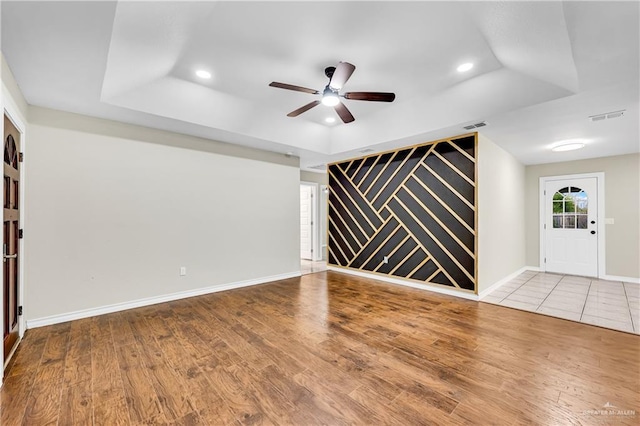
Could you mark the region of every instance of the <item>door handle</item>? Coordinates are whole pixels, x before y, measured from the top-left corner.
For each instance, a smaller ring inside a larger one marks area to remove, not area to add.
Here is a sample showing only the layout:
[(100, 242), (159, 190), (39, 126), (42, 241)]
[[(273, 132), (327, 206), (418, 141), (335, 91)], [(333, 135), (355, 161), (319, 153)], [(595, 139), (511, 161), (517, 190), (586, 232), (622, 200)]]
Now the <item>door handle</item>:
[(3, 262), (6, 262), (8, 258), (9, 259), (13, 259), (17, 258), (18, 254), (17, 253), (10, 255), (7, 254), (7, 245), (5, 244), (3, 244)]
[(593, 230), (589, 232), (592, 234), (596, 234), (596, 232), (597, 231)]

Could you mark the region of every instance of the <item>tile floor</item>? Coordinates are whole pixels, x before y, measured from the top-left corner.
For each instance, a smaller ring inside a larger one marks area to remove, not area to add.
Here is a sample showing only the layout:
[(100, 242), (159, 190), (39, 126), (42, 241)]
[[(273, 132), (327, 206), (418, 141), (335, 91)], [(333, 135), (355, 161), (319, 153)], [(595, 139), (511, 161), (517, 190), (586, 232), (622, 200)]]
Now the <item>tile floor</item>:
[(301, 259), (301, 274), (304, 275), (323, 271), (327, 270), (327, 265), (325, 261), (313, 261), (309, 260)]
[(533, 312), (632, 333), (640, 334), (640, 284), (606, 281), (584, 277), (526, 271), (498, 288), (483, 298), (481, 302), (486, 302)]

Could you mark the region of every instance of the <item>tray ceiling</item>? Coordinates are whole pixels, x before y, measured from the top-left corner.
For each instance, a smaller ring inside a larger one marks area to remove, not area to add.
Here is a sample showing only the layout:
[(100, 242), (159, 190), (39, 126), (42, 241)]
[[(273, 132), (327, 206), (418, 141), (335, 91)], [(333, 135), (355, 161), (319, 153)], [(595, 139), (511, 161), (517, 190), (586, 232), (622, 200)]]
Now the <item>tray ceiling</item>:
[[(527, 164), (638, 152), (638, 2), (155, 2), (46, 2), (2, 2), (2, 50), (29, 104), (127, 122), (299, 156), (304, 167), (348, 157), (366, 148), (381, 150), (467, 132), (462, 126), (484, 120), (489, 124), (480, 131)], [(322, 90), (327, 81), (323, 69), (340, 61), (349, 61), (358, 67), (345, 88), (349, 91), (391, 91), (398, 95), (392, 104), (344, 100), (357, 120), (347, 125), (341, 123), (327, 124), (324, 119), (337, 114), (322, 105), (294, 119), (285, 114), (313, 100), (313, 95), (274, 89), (267, 85), (274, 80)], [(588, 139), (587, 147), (578, 153), (550, 153), (547, 147), (559, 139)], [(601, 123), (590, 122), (588, 116), (620, 109), (628, 110), (622, 118)], [(475, 67), (467, 73), (457, 73), (457, 65), (471, 61)], [(212, 72), (211, 80), (202, 80), (194, 74), (199, 68)]]

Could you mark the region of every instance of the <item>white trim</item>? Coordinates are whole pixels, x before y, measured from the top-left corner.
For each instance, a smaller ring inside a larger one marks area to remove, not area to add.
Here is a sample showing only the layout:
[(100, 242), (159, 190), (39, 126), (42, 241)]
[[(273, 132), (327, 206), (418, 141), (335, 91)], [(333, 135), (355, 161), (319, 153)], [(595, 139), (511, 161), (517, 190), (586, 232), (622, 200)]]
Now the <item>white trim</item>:
[[(7, 358), (3, 364), (3, 371), (5, 370), (9, 363), (11, 359), (17, 350), (20, 343), (22, 339), (22, 336), (19, 336), (17, 343), (16, 343), (10, 352)], [(2, 387), (2, 383), (0, 383), (0, 388)]]
[(311, 228), (312, 240), (312, 261), (317, 261), (322, 260), (322, 251), (320, 247), (320, 230), (318, 221), (319, 215), (319, 199), (320, 185), (317, 183), (305, 181), (300, 181), (300, 185), (304, 185), (312, 188), (312, 224)]
[(326, 261), (328, 260), (327, 250), (328, 228), (328, 185), (321, 184), (319, 187), (318, 198), (318, 242), (320, 246), (319, 260)]
[(393, 278), (349, 269), (335, 267), (328, 264), (327, 269), (333, 271), (371, 279), (410, 287), (419, 289), (448, 295), (462, 298), (477, 301), (479, 300), (478, 296), (472, 293), (468, 293), (456, 290), (451, 290), (426, 284), (421, 284), (406, 280)]
[(540, 268), (533, 266), (525, 266), (508, 275), (496, 282), (486, 289), (479, 293), (479, 299), (481, 300), (492, 292), (496, 290), (500, 287), (524, 272), (528, 271), (532, 271), (539, 272)]
[(28, 329), (40, 327), (106, 314), (161, 303), (218, 292), (272, 282), (301, 276), (301, 271), (287, 273), (248, 280), (201, 288), (169, 294), (141, 299), (93, 308), (35, 319), (26, 321)]
[(598, 278), (605, 279), (606, 275), (606, 261), (605, 242), (606, 238), (604, 218), (606, 217), (605, 212), (605, 172), (594, 172), (592, 173), (575, 174), (558, 176), (545, 176), (539, 178), (539, 244), (540, 248), (539, 257), (539, 270), (546, 273), (546, 266), (543, 260), (545, 256), (546, 249), (545, 244), (545, 231), (544, 227), (545, 221), (545, 206), (546, 200), (544, 192), (547, 181), (571, 179), (592, 178), (596, 178), (598, 197), (598, 213), (597, 222), (598, 244)]
[(633, 277), (629, 277), (610, 275), (605, 275), (600, 279), (611, 281), (621, 281), (626, 283), (639, 284), (640, 284), (640, 278)]

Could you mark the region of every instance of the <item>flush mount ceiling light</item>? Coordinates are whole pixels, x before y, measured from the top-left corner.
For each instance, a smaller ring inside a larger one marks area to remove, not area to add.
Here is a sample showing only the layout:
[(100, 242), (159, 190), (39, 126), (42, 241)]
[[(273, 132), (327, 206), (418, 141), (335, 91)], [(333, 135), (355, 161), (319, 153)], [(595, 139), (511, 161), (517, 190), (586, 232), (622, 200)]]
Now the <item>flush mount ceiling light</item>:
[(205, 70), (198, 70), (194, 73), (199, 77), (205, 79), (210, 79), (211, 77), (211, 73)]
[(333, 117), (327, 117), (326, 119), (325, 117), (325, 122), (328, 123), (333, 123), (335, 122), (335, 118)]
[(551, 147), (551, 151), (558, 152), (570, 151), (580, 149), (584, 147), (585, 143), (580, 140), (569, 140), (558, 143)]
[(474, 65), (473, 63), (467, 62), (469, 63), (464, 63), (462, 64), (457, 67), (457, 71), (461, 73), (466, 72), (472, 69)]

